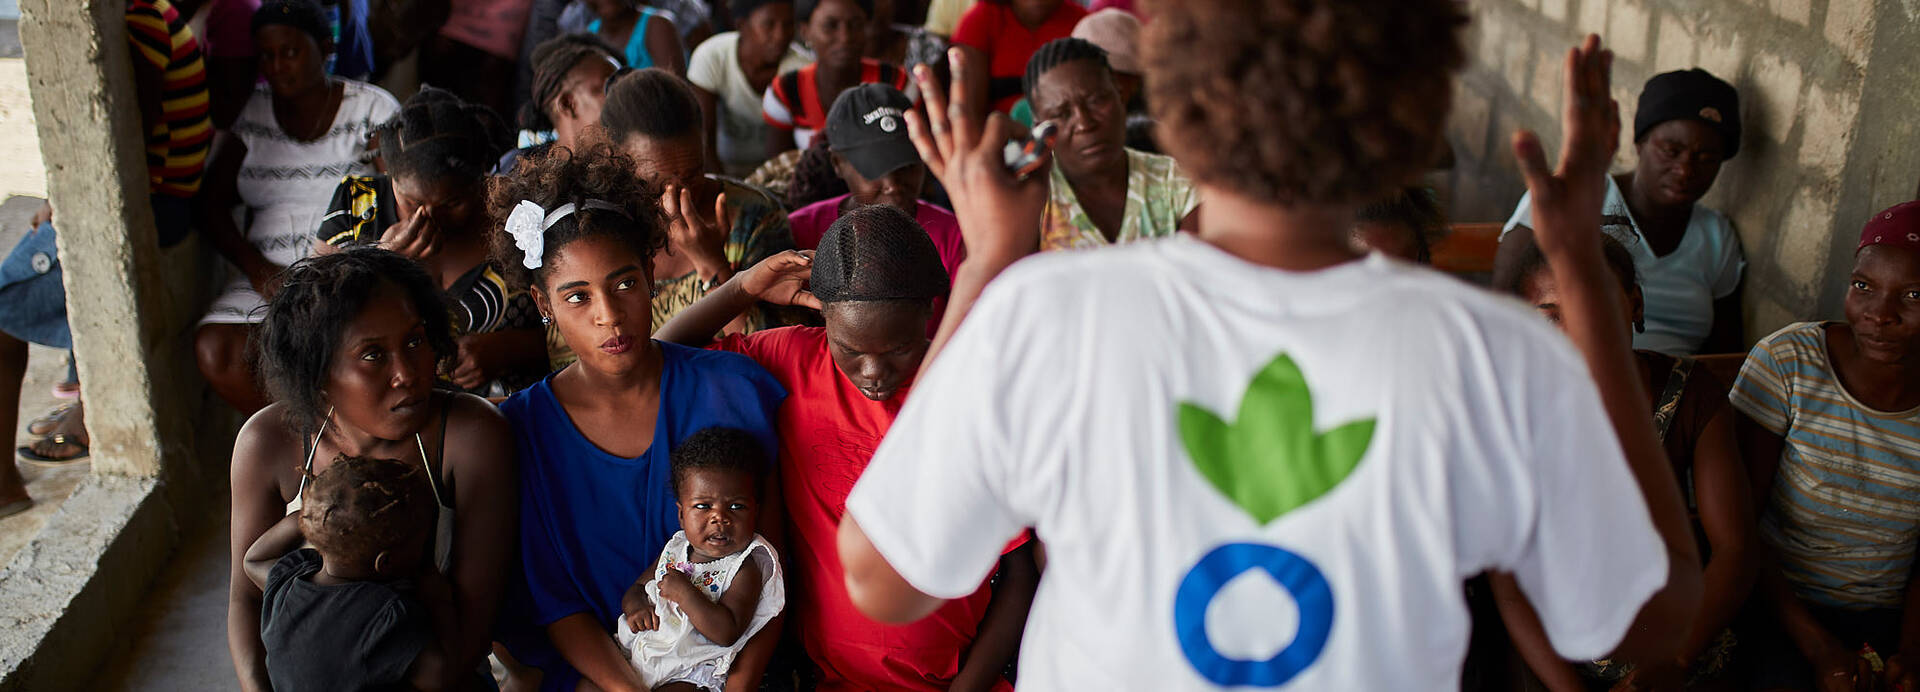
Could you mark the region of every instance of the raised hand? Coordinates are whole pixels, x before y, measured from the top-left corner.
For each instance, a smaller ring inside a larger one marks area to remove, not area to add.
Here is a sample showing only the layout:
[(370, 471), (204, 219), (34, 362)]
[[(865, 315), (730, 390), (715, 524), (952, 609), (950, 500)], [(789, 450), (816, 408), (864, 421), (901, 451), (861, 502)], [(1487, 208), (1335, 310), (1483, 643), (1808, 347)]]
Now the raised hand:
[(1598, 35), (1589, 35), (1579, 47), (1569, 51), (1564, 66), (1563, 144), (1558, 165), (1549, 169), (1539, 137), (1527, 130), (1516, 133), (1512, 143), (1532, 199), (1534, 241), (1547, 258), (1569, 249), (1599, 251), (1600, 238), (1599, 221), (1606, 191), (1605, 178), (1618, 145), (1621, 124), (1618, 106), (1611, 97), (1610, 74), (1613, 54), (1603, 49)]
[(948, 190), (970, 256), (1006, 263), (1037, 250), (1039, 238), (1039, 222), (1047, 200), (1048, 176), (1036, 175), (1019, 182), (1005, 169), (1002, 151), (1015, 126), (1005, 115), (995, 112), (982, 122), (968, 102), (968, 93), (985, 93), (986, 89), (969, 90), (987, 77), (985, 68), (970, 65), (963, 51), (952, 49), (948, 53), (953, 75), (949, 89), (944, 94), (934, 84), (930, 68), (916, 65), (914, 74), (926, 104), (924, 117), (918, 110), (906, 114), (910, 137), (927, 167)]
[(812, 308), (817, 310), (823, 307), (821, 301), (806, 288), (810, 277), (815, 250), (789, 250), (771, 256), (750, 268), (737, 277), (742, 290), (757, 300), (780, 305), (794, 305)]
[(726, 211), (724, 192), (715, 197), (712, 222), (698, 213), (692, 188), (676, 185), (667, 185), (661, 199), (664, 211), (669, 221), (669, 244), (674, 251), (685, 253), (703, 278), (724, 278), (732, 269), (725, 256), (725, 244), (731, 224)]

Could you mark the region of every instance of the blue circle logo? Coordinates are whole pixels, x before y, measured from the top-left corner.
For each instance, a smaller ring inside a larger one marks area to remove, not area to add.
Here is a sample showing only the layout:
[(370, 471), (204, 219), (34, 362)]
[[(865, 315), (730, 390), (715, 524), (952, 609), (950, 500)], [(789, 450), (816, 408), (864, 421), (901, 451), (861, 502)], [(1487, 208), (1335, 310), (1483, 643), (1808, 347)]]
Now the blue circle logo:
[[(1188, 661), (1204, 678), (1220, 686), (1275, 687), (1286, 683), (1312, 664), (1324, 649), (1330, 633), (1334, 609), (1333, 596), (1325, 577), (1312, 563), (1299, 555), (1275, 546), (1250, 543), (1231, 543), (1211, 550), (1189, 572), (1178, 587), (1174, 617), (1177, 637)], [(1207, 608), (1223, 587), (1239, 575), (1253, 569), (1262, 569), (1290, 593), (1298, 608), (1298, 626), (1291, 643), (1266, 660), (1231, 659), (1216, 650), (1208, 638), (1205, 625)]]

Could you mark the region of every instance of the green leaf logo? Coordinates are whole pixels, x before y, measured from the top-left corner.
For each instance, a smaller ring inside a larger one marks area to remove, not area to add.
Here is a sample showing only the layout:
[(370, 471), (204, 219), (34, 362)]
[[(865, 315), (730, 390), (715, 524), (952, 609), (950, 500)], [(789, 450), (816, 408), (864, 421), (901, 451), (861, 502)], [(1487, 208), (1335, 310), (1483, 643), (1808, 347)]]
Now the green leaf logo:
[(1187, 452), (1197, 470), (1225, 496), (1263, 525), (1328, 492), (1350, 474), (1369, 447), (1376, 420), (1372, 418), (1348, 422), (1323, 433), (1313, 431), (1313, 399), (1303, 375), (1292, 359), (1283, 352), (1256, 374), (1245, 392), (1236, 422), (1229, 423), (1206, 409), (1188, 402), (1179, 403), (1178, 426)]

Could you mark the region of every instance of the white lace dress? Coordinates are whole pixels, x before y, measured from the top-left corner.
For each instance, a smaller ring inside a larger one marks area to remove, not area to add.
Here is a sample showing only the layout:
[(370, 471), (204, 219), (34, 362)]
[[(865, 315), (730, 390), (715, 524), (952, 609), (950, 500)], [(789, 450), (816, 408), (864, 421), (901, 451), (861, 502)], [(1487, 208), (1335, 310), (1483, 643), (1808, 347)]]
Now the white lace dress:
[[(237, 191), (246, 208), (248, 221), (244, 223), (246, 240), (271, 262), (284, 267), (308, 255), (335, 189), (346, 175), (365, 175), (374, 171), (365, 147), (375, 128), (391, 119), (399, 110), (399, 103), (380, 87), (344, 79), (344, 93), (329, 131), (314, 141), (295, 140), (281, 128), (273, 114), (271, 93), (264, 84), (255, 90), (230, 130), (247, 149), (237, 181)], [(264, 317), (264, 300), (254, 291), (246, 276), (236, 270), (201, 323), (256, 324)]]
[[(660, 621), (657, 629), (634, 633), (624, 617), (619, 618), (617, 638), (647, 688), (678, 681), (690, 682), (708, 690), (721, 691), (735, 656), (770, 619), (781, 612), (785, 604), (783, 577), (775, 550), (758, 534), (744, 551), (707, 563), (692, 563), (687, 560), (689, 544), (683, 531), (677, 532), (665, 545), (653, 579), (644, 587)], [(657, 585), (668, 569), (683, 570), (708, 598), (717, 602), (730, 587), (741, 565), (748, 559), (754, 559), (761, 569), (760, 599), (748, 627), (731, 646), (720, 646), (696, 631), (684, 612), (676, 605), (662, 598)]]

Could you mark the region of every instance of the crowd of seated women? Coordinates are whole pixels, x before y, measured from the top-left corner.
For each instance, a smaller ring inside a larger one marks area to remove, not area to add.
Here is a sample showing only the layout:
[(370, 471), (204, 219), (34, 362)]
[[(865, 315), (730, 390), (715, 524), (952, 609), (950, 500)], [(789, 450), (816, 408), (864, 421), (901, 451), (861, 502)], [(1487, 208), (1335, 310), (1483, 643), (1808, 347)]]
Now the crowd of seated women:
[[(1731, 222), (1701, 202), (1741, 148), (1740, 94), (1699, 68), (1659, 74), (1642, 86), (1629, 123), (1608, 107), (1611, 55), (1593, 38), (1568, 53), (1565, 148), (1553, 165), (1530, 134), (1513, 144), (1528, 186), (1504, 228), (1488, 288), (1422, 268), (1448, 231), (1442, 203), (1420, 182), (1439, 150), (1464, 17), (1453, 2), (1199, 0), (1093, 11), (1066, 0), (497, 2), (494, 15), (456, 9), (419, 56), (472, 56), (470, 69), (401, 99), (351, 76), (385, 72), (383, 45), (343, 62), (358, 3), (265, 0), (248, 19), (259, 83), (228, 91), (178, 61), (199, 46), (186, 20), (213, 10), (177, 0), (135, 0), (127, 19), (176, 49), (136, 52), (164, 97), (147, 117), (156, 219), (199, 230), (229, 271), (194, 337), (200, 372), (247, 419), (231, 459), (229, 646), (242, 688), (774, 689), (1251, 688), (1468, 689), (1913, 689), (1920, 674), (1920, 601), (1911, 578), (1920, 516), (1920, 203), (1888, 199), (1860, 233), (1840, 320), (1796, 322), (1750, 344), (1740, 310), (1745, 263)], [(9, 258), (0, 274), (17, 303), (0, 326), (0, 376), (28, 341), (61, 345), (58, 276)], [(1025, 119), (1057, 127), (1043, 170), (1013, 176), (1001, 148)], [(1263, 568), (1294, 605), (1253, 596), (1234, 577)], [(472, 75), (496, 63), (525, 66), (524, 93)], [(28, 499), (11, 464), (0, 478), (0, 509)], [(1618, 139), (1634, 147), (1631, 170), (1609, 171)], [(372, 37), (433, 33), (374, 26)]]

